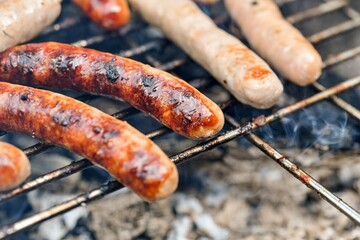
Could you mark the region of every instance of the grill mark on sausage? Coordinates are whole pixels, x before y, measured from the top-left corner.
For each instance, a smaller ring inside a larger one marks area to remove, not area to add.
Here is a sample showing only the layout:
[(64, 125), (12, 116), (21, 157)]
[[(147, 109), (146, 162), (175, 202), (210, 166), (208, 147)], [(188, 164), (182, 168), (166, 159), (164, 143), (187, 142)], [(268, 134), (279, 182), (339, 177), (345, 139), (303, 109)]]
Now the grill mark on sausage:
[[(182, 135), (197, 139), (212, 136), (222, 129), (224, 121), (222, 113), (218, 106), (195, 89), (185, 82), (167, 73), (132, 60), (93, 50), (75, 47), (70, 45), (50, 42), (51, 43), (31, 44), (15, 47), (0, 54), (0, 80), (10, 82), (54, 89), (69, 89), (106, 96), (117, 99), (124, 100), (140, 110), (148, 113), (170, 128)], [(24, 76), (24, 71), (28, 73)]]
[(113, 61), (105, 63), (104, 67), (106, 72), (106, 76), (109, 82), (112, 83), (116, 83), (120, 76), (119, 72), (118, 72), (116, 67), (113, 63)]
[[(96, 109), (78, 101), (62, 95), (43, 90), (39, 90), (23, 86), (0, 82), (0, 130), (29, 134), (45, 142), (63, 146), (101, 166), (108, 170), (111, 174), (125, 185), (129, 187), (143, 198), (150, 201), (165, 197), (174, 191), (177, 185), (177, 174), (176, 167), (158, 147), (142, 134), (125, 122), (116, 119)], [(137, 155), (138, 151), (144, 151), (142, 156)], [(137, 166), (129, 170), (128, 166)]]

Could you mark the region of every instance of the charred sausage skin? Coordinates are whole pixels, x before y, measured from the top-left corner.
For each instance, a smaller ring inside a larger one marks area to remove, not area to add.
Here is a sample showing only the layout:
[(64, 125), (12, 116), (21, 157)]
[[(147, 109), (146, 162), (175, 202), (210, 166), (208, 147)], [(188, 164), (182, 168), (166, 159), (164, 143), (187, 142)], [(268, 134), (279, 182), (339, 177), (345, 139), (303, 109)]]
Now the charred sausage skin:
[(81, 8), (87, 15), (90, 19), (106, 29), (113, 30), (117, 29), (127, 24), (130, 18), (130, 11), (127, 2), (124, 0), (73, 0), (73, 2)]
[(29, 134), (45, 142), (63, 146), (101, 166), (122, 183), (130, 188), (145, 200), (152, 201), (165, 197), (176, 189), (178, 180), (177, 168), (162, 151), (151, 141), (142, 134), (125, 122), (116, 119), (86, 104), (65, 96), (47, 91), (8, 83), (0, 82), (0, 130)]
[(0, 142), (0, 191), (8, 190), (15, 187), (23, 182), (30, 174), (30, 169), (31, 169), (29, 161), (25, 154), (21, 150), (10, 144), (4, 142)]
[(205, 96), (184, 81), (165, 72), (132, 60), (93, 50), (57, 43), (52, 42), (48, 43), (31, 44), (15, 47), (0, 54), (0, 81), (4, 81), (21, 84), (55, 89), (71, 89), (104, 96), (125, 100), (135, 107), (151, 115), (176, 132), (189, 138), (198, 139), (209, 137), (214, 135), (220, 131), (224, 123), (223, 113), (218, 106)]

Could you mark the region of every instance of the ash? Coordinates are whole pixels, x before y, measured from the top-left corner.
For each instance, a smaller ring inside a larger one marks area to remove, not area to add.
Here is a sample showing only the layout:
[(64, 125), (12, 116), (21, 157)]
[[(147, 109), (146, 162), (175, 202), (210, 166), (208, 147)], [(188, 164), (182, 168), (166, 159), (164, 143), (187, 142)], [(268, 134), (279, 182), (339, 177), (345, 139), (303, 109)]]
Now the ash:
[[(180, 183), (178, 191), (167, 199), (152, 204), (146, 203), (128, 190), (124, 189), (94, 203), (72, 211), (62, 216), (46, 222), (31, 232), (31, 239), (74, 239), (87, 240), (100, 239), (104, 240), (127, 239), (165, 239), (169, 240), (194, 239), (290, 239), (317, 239), (321, 240), (334, 239), (359, 239), (360, 231), (352, 222), (289, 174), (256, 148), (242, 148), (235, 142), (231, 142), (180, 166)], [(356, 209), (360, 209), (360, 157), (359, 152), (343, 153), (321, 154), (318, 149), (307, 149), (305, 150), (284, 150), (286, 155), (337, 195)], [(41, 204), (53, 204), (72, 197), (78, 192), (85, 191), (99, 185), (95, 181), (99, 174), (105, 177), (104, 173), (95, 167), (81, 176), (75, 176), (56, 183), (62, 190), (63, 195), (58, 195), (52, 191), (58, 186), (46, 187), (29, 196), (30, 203), (35, 210), (45, 209)], [(158, 144), (170, 154), (172, 146), (168, 140), (162, 140)], [(192, 141), (181, 141), (185, 144)]]

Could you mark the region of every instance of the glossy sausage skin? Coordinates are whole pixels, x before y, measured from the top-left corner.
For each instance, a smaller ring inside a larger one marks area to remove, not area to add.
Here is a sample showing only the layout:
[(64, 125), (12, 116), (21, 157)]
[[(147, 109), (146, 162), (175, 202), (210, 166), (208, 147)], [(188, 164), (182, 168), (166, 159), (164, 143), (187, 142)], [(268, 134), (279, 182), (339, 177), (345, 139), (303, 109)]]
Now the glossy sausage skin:
[(124, 0), (72, 0), (77, 5), (86, 13), (88, 17), (101, 26), (105, 28), (110, 30), (114, 30), (119, 28), (127, 24), (130, 18), (130, 11), (127, 2)]
[(14, 146), (4, 142), (0, 142), (0, 191), (8, 190), (17, 186), (23, 182), (30, 174), (30, 169), (31, 169), (29, 161), (25, 154), (19, 149)]
[(164, 153), (155, 144), (142, 134), (125, 122), (116, 119), (86, 104), (65, 96), (47, 91), (8, 83), (0, 82), (0, 130), (29, 134), (47, 143), (61, 145), (103, 167), (118, 180), (146, 200), (153, 201), (168, 196), (177, 188), (178, 176), (176, 167)]
[(228, 10), (233, 19), (238, 23), (247, 39), (253, 48), (282, 74), (287, 79), (299, 85), (304, 86), (309, 84), (317, 80), (321, 74), (322, 70), (322, 60), (320, 55), (306, 38), (299, 31), (283, 18), (282, 14), (273, 0), (225, 0)]
[(212, 20), (200, 10), (192, 0), (128, 0), (132, 7), (141, 13), (142, 17), (151, 24), (159, 28), (164, 34), (178, 45), (196, 61), (206, 69), (241, 102), (259, 108), (268, 108), (276, 104), (281, 96), (283, 89), (281, 82), (267, 64), (253, 52), (250, 50), (235, 37), (218, 28)]
[(61, 8), (61, 0), (9, 0), (0, 2), (0, 52), (8, 48), (27, 41), (39, 34), (44, 28), (52, 23), (59, 16)]
[(0, 54), (0, 81), (5, 81), (48, 88), (71, 89), (85, 92), (97, 95), (101, 95), (124, 100), (141, 110), (152, 115), (165, 125), (177, 132), (187, 137), (196, 139), (209, 137), (214, 135), (223, 128), (224, 120), (222, 112), (218, 106), (198, 91), (184, 81), (165, 72), (132, 60), (93, 50), (76, 47), (69, 45), (51, 42), (49, 43), (31, 44), (15, 47)]

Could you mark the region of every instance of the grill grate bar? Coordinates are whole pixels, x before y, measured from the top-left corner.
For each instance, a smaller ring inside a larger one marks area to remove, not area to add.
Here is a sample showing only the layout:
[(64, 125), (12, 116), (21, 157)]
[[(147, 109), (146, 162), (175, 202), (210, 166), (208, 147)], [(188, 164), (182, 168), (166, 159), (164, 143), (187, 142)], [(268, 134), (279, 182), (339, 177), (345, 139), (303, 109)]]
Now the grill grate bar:
[(307, 19), (310, 18), (322, 15), (330, 12), (335, 11), (348, 5), (348, 2), (345, 0), (340, 0), (338, 1), (330, 1), (317, 6), (290, 16), (286, 18), (290, 23), (294, 24)]
[[(173, 60), (164, 64), (157, 65), (153, 64), (156, 68), (166, 71), (169, 71), (184, 64), (188, 61), (188, 58), (186, 57), (182, 58), (181, 58)], [(151, 63), (154, 63), (154, 61), (151, 61)]]
[[(0, 228), (0, 239), (3, 239), (9, 236), (41, 223), (47, 220), (69, 211), (75, 208), (91, 202), (124, 187), (119, 182), (111, 181), (89, 192), (82, 194), (75, 198), (50, 208), (50, 209), (42, 211), (27, 218), (22, 219), (15, 223)], [(239, 136), (247, 133), (252, 128), (252, 124), (248, 123), (247, 125), (228, 132), (223, 135), (209, 141), (201, 145), (190, 148), (170, 158), (176, 165), (184, 162), (190, 158), (196, 156), (202, 152), (207, 151), (217, 146), (232, 140)], [(86, 166), (88, 167), (92, 165), (88, 160), (82, 160), (81, 165), (90, 164)]]
[(275, 0), (276, 4), (280, 6), (288, 3), (294, 2), (296, 0)]
[[(222, 135), (177, 154), (171, 158), (177, 165), (201, 153), (209, 150), (217, 146), (249, 133), (259, 127), (267, 124), (302, 108), (317, 102), (328, 98), (341, 100), (339, 105), (338, 100), (334, 102), (351, 114), (355, 112), (355, 118), (360, 111), (334, 95), (360, 84), (360, 77), (356, 77), (326, 90), (323, 86), (314, 84), (314, 87), (323, 91), (299, 102), (282, 109), (267, 117), (261, 116), (250, 123), (245, 124), (244, 126), (227, 132)], [(87, 193), (78, 196), (78, 197), (55, 206), (47, 210), (35, 214), (10, 225), (0, 228), (0, 239), (11, 235), (84, 204), (88, 203), (117, 190), (123, 187), (119, 182), (112, 181)], [(0, 203), (19, 194), (25, 193), (41, 186), (47, 183), (73, 174), (92, 165), (88, 160), (83, 159), (44, 175), (38, 178), (25, 184), (9, 193), (0, 195)], [(288, 17), (294, 22), (306, 20), (306, 18), (315, 17), (325, 13), (330, 12), (343, 7), (339, 7), (344, 1), (340, 0), (338, 1), (330, 1), (317, 7), (323, 6), (327, 6), (327, 10), (317, 10), (317, 15), (315, 10), (310, 9), (302, 13)], [(162, 40), (157, 40), (140, 45), (118, 53), (122, 56), (130, 57), (137, 54), (141, 54), (153, 49), (159, 48)], [(357, 27), (353, 22), (352, 27), (341, 24), (309, 37), (315, 38), (318, 34), (318, 39), (321, 41)], [(354, 57), (360, 53), (360, 45), (359, 47), (343, 52), (326, 60), (324, 64), (325, 68)], [(100, 43), (111, 37), (119, 36), (132, 30), (130, 26), (126, 31), (102, 36), (97, 36), (76, 42), (82, 46), (88, 46), (96, 43)], [(43, 34), (47, 34), (59, 31), (75, 25), (81, 22), (82, 18), (71, 18), (46, 29)], [(189, 58), (183, 58), (171, 61), (164, 64), (159, 63), (154, 59), (157, 66), (167, 70), (173, 69), (187, 62)], [(169, 129), (162, 127), (146, 135), (152, 139), (172, 132)], [(25, 150), (31, 156), (46, 150), (51, 145), (41, 146), (38, 150), (35, 145)], [(343, 9), (353, 20), (348, 22), (360, 21), (359, 14), (351, 9)], [(130, 111), (129, 116), (140, 112), (131, 107), (125, 110)], [(279, 5), (295, 1), (293, 0), (278, 0)], [(314, 189), (318, 189), (322, 190), (323, 186), (317, 183)], [(202, 79), (198, 82), (204, 82), (209, 83), (208, 79)], [(257, 145), (261, 150), (266, 151), (262, 149), (262, 145)], [(84, 95), (85, 97), (93, 97), (90, 95)], [(335, 196), (333, 200), (338, 201)], [(270, 147), (274, 152), (278, 152)], [(353, 108), (349, 110), (349, 106)], [(339, 4), (338, 7), (334, 5)]]
[(27, 229), (37, 224), (41, 223), (45, 221), (61, 214), (69, 211), (79, 206), (79, 204), (84, 205), (102, 197), (113, 192), (122, 188), (123, 187), (119, 182), (113, 181), (102, 185), (102, 186), (91, 191), (86, 193), (82, 194), (75, 198), (55, 206), (48, 210), (40, 212), (36, 215), (31, 216), (23, 219), (11, 225), (3, 227), (0, 231), (0, 239), (4, 239), (12, 235)]
[[(307, 102), (310, 101), (315, 102), (331, 97), (336, 94), (338, 89), (345, 88), (344, 90), (351, 88), (358, 84), (360, 79), (356, 78), (342, 83), (330, 89), (330, 90), (336, 88), (335, 90), (330, 91), (330, 95), (328, 94), (329, 90), (321, 92), (321, 98), (312, 98), (306, 99), (295, 104), (280, 110), (276, 113), (270, 116), (266, 119), (266, 123), (269, 123), (280, 117), (284, 116), (303, 107), (307, 106)], [(0, 203), (17, 195), (25, 193), (30, 191), (37, 187), (53, 181), (54, 172), (56, 172), (55, 176), (63, 176), (55, 171), (44, 175), (25, 184), (11, 191), (11, 192), (0, 195)], [(50, 148), (50, 146), (45, 144), (39, 143), (25, 150), (26, 153), (32, 156)], [(124, 110), (114, 114), (113, 116), (117, 118), (124, 118), (140, 112), (136, 109), (131, 107)], [(339, 104), (345, 105), (345, 109), (352, 115), (356, 117), (359, 115), (359, 111), (351, 106), (343, 101), (344, 102)], [(162, 134), (168, 133), (171, 131), (165, 129), (167, 128), (163, 128), (148, 134), (152, 137), (157, 137)], [(64, 167), (65, 168), (58, 169), (60, 173), (65, 171), (67, 173), (70, 169), (74, 169), (71, 163), (68, 168)], [(81, 165), (77, 165), (78, 168), (74, 168), (79, 171), (83, 169)], [(37, 185), (32, 182), (40, 183)], [(342, 100), (340, 98), (336, 101)], [(204, 81), (207, 83), (210, 81)], [(64, 175), (65, 178), (68, 175)], [(350, 84), (347, 83), (350, 81)]]
[(113, 37), (119, 36), (121, 35), (117, 32), (111, 32), (110, 34), (106, 34), (98, 35), (85, 39), (81, 40), (71, 43), (71, 45), (73, 45), (77, 47), (87, 47), (87, 46), (95, 44), (100, 43), (109, 39)]
[(141, 45), (139, 45), (135, 47), (128, 50), (120, 51), (119, 55), (123, 57), (127, 57), (127, 58), (144, 53), (151, 50), (155, 49), (159, 47), (159, 45), (158, 41), (152, 41)]
[[(333, 194), (319, 183), (311, 176), (305, 172), (292, 162), (289, 159), (253, 133), (248, 133), (247, 137), (252, 143), (281, 166), (304, 184), (311, 189), (315, 191), (324, 199), (347, 216), (348, 217), (357, 224), (360, 225), (360, 214), (354, 209), (346, 203)], [(240, 124), (235, 119), (228, 115), (225, 115), (225, 118), (229, 123), (235, 127), (240, 127)]]
[(360, 46), (358, 46), (353, 48), (342, 52), (336, 55), (331, 56), (326, 59), (323, 64), (323, 68), (327, 68), (329, 67), (340, 63), (355, 57), (360, 54)]
[(268, 123), (283, 117), (293, 112), (305, 107), (313, 104), (322, 100), (323, 100), (327, 99), (336, 94), (338, 94), (342, 92), (352, 88), (360, 84), (360, 76), (359, 76), (357, 77), (356, 77), (340, 83), (334, 86), (316, 94), (310, 97), (297, 102), (282, 109), (281, 109), (274, 114), (271, 115), (266, 118), (265, 122)]
[[(335, 94), (340, 93), (360, 84), (360, 76), (349, 80), (348, 80), (306, 99), (282, 109), (267, 117), (261, 116), (253, 121), (245, 124), (241, 127), (236, 128), (210, 140), (188, 149), (171, 157), (171, 160), (176, 164), (180, 164), (199, 154), (212, 149), (220, 145), (230, 141), (236, 138), (244, 135), (258, 128), (298, 110), (330, 97)], [(60, 204), (47, 210), (35, 214), (12, 224), (4, 226), (0, 229), (0, 239), (1, 239), (26, 229), (74, 208), (93, 201), (122, 187), (123, 186), (118, 183), (111, 182), (88, 193), (83, 194), (76, 198)], [(87, 167), (92, 165), (88, 160), (81, 160), (80, 165), (87, 165)], [(65, 171), (65, 174), (69, 175), (82, 169), (71, 168), (74, 172)], [(74, 163), (79, 165), (79, 161)], [(53, 173), (57, 173), (56, 169)], [(319, 186), (323, 188), (320, 184)]]
[(360, 26), (360, 18), (355, 18), (357, 19), (350, 20), (345, 22), (329, 28), (325, 30), (318, 33), (312, 35), (308, 37), (308, 39), (311, 43), (316, 44), (322, 41), (340, 34), (351, 30), (356, 28)]
[(250, 132), (249, 136), (249, 140), (257, 146), (261, 150), (269, 156), (290, 173), (304, 184), (311, 189), (315, 191), (324, 199), (358, 225), (360, 225), (360, 214), (354, 209), (341, 199), (332, 193), (319, 183), (316, 180), (293, 163), (287, 158), (261, 139)]
[[(318, 6), (293, 15), (287, 17), (287, 20), (293, 24), (310, 18), (316, 17), (329, 12), (334, 11), (349, 4), (347, 0), (333, 0)], [(99, 35), (77, 41), (72, 43), (72, 45), (83, 47), (87, 47), (93, 44), (98, 44), (110, 38), (125, 34), (133, 30), (133, 26), (131, 26), (122, 31)], [(47, 28), (43, 31), (42, 35), (44, 35), (64, 30), (67, 28), (72, 27), (82, 22), (83, 18), (68, 18), (63, 21)], [(130, 52), (130, 54), (125, 51), (121, 51), (119, 55), (126, 57), (130, 57), (134, 55), (142, 53), (149, 50), (157, 47), (155, 43), (153, 42), (149, 42), (142, 45), (134, 47), (140, 52)], [(287, 3), (295, 1), (293, 0), (280, 0), (276, 2), (280, 5)], [(352, 9), (347, 9), (346, 12), (349, 16), (357, 16)], [(216, 24), (223, 24), (225, 19), (222, 19), (222, 21)], [(151, 45), (155, 44), (154, 46)]]
[(81, 159), (70, 164), (38, 177), (30, 181), (23, 184), (19, 187), (10, 191), (11, 192), (5, 193), (0, 195), (0, 203), (1, 203), (9, 199), (19, 195), (24, 194), (40, 187), (53, 181), (61, 179), (73, 174), (81, 170), (83, 170), (93, 165), (91, 162), (86, 159)]
[[(326, 0), (325, 3), (310, 9), (291, 16), (286, 19), (293, 24), (299, 22), (308, 18), (319, 16), (326, 13), (342, 8), (348, 5), (348, 1), (344, 0), (336, 1), (330, 1)], [(331, 66), (342, 62), (350, 59), (360, 54), (360, 46), (344, 51), (336, 55), (328, 57), (323, 64), (323, 70)], [(332, 96), (331, 99), (336, 105), (344, 110), (348, 113), (355, 118), (360, 121), (360, 111), (347, 102), (336, 96)], [(359, 19), (360, 14), (354, 10), (350, 8), (346, 8), (345, 12), (350, 19), (355, 20)], [(327, 89), (316, 81), (312, 86), (319, 91), (323, 91)], [(343, 32), (339, 31), (336, 35), (327, 34), (321, 41), (334, 36)], [(311, 42), (311, 37), (318, 38), (316, 33), (314, 35), (308, 38)], [(337, 25), (332, 29), (341, 28), (341, 26)], [(328, 29), (322, 32), (330, 31)]]
[[(335, 56), (330, 57), (329, 59), (325, 61), (324, 68), (338, 63), (345, 60), (352, 58), (360, 53), (360, 46), (353, 49), (348, 50)], [(131, 56), (145, 52), (149, 50), (154, 49), (158, 46), (156, 42), (150, 42), (143, 45), (133, 47), (132, 49), (121, 52), (120, 51), (120, 55), (123, 54), (126, 56)], [(353, 107), (341, 99), (333, 95), (332, 99), (335, 99), (335, 103), (353, 116), (359, 119), (359, 110)], [(51, 148), (52, 146), (40, 143), (23, 150), (30, 156), (33, 156)], [(158, 66), (164, 70), (170, 70), (185, 63), (187, 58), (182, 58), (180, 59), (176, 59), (172, 61)], [(124, 118), (140, 112), (141, 111), (131, 107), (127, 109), (114, 114), (113, 116), (117, 118)], [(97, 44), (103, 40), (107, 39), (107, 37), (96, 36), (85, 40), (81, 40), (76, 42), (82, 46), (87, 46), (96, 42)], [(75, 20), (71, 18), (70, 20), (67, 19), (61, 23), (54, 25), (52, 29), (57, 29), (61, 30), (61, 27), (69, 27), (73, 23), (81, 22), (78, 18), (76, 22)], [(85, 94), (81, 100), (87, 100), (87, 98), (95, 98), (95, 96)], [(324, 87), (319, 84), (314, 84), (315, 89), (324, 89)], [(315, 15), (304, 14), (304, 16), (310, 17), (314, 17)], [(113, 33), (112, 35), (113, 37), (118, 35), (118, 33)], [(0, 136), (6, 134), (5, 132), (0, 132)], [(293, 17), (293, 19), (301, 19), (298, 17)], [(153, 134), (157, 135), (156, 130)], [(309, 11), (313, 12), (315, 11), (310, 9)], [(200, 85), (204, 84), (202, 81)], [(321, 10), (318, 14), (322, 13)], [(336, 2), (332, 1), (328, 3)], [(211, 81), (207, 81), (208, 84)], [(344, 2), (342, 1), (336, 1), (339, 2)], [(202, 87), (198, 85), (197, 87)], [(296, 14), (292, 16), (296, 16)], [(108, 37), (111, 35), (107, 35)]]
[[(45, 174), (23, 184), (17, 188), (10, 191), (6, 193), (0, 194), (0, 203), (19, 195), (24, 194), (30, 191), (49, 183), (76, 173), (89, 167), (93, 165), (91, 162), (86, 159), (82, 159), (74, 162), (68, 165)], [(162, 127), (145, 135), (151, 139), (159, 137), (168, 134), (172, 133), (172, 131), (166, 127)], [(23, 151), (30, 154), (35, 155), (35, 153), (29, 151), (36, 151), (36, 153), (42, 152), (38, 148), (45, 147), (39, 143)], [(232, 104), (233, 99), (222, 104), (220, 104), (220, 108), (224, 110)]]
[(80, 23), (83, 19), (84, 18), (79, 18), (69, 17), (71, 18), (67, 18), (63, 21), (53, 25), (46, 28), (45, 29), (40, 35), (41, 36), (57, 32), (65, 29), (76, 25)]
[[(360, 121), (360, 111), (356, 108), (339, 97), (335, 96), (332, 96), (330, 99), (338, 106), (344, 110), (348, 113), (353, 117), (359, 121)], [(325, 91), (326, 89), (324, 86), (319, 83), (316, 82), (312, 84), (318, 91)]]

